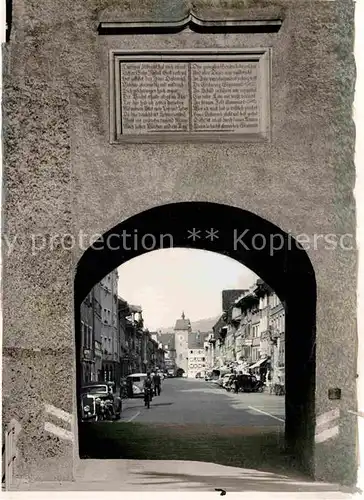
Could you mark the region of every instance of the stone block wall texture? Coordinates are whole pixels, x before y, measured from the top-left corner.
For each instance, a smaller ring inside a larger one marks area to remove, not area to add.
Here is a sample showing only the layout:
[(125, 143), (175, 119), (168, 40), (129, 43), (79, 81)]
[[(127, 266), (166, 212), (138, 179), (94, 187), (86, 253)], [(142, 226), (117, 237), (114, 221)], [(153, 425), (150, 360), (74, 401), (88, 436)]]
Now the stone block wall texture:
[[(4, 65), (5, 231), (4, 256), (4, 383), (3, 422), (15, 418), (20, 422), (18, 475), (31, 481), (72, 479), (77, 453), (77, 434), (73, 441), (52, 436), (43, 429), (48, 418), (43, 406), (49, 403), (75, 416), (75, 348), (73, 286), (76, 265), (85, 248), (66, 249), (60, 243), (61, 235), (100, 234), (129, 217), (157, 205), (181, 201), (207, 201), (228, 204), (254, 212), (292, 234), (352, 234), (355, 238), (354, 183), (354, 128), (351, 115), (355, 78), (353, 54), (353, 3), (348, 1), (270, 0), (194, 0), (193, 5), (186, 1), (128, 0), (14, 0), (11, 41), (5, 46)], [(110, 49), (250, 48), (272, 46), (272, 142), (268, 144), (219, 144), (109, 145), (109, 106), (108, 55)], [(317, 283), (317, 366), (316, 415), (340, 408), (339, 435), (315, 446), (314, 460), (317, 479), (353, 482), (356, 470), (356, 417), (347, 411), (356, 409), (356, 252), (342, 249), (327, 250), (319, 243), (307, 251), (315, 270)], [(198, 34), (188, 30), (172, 35), (99, 36), (96, 29), (100, 21), (179, 20), (192, 8), (199, 17), (213, 18), (236, 17), (252, 19), (282, 16), (284, 21), (278, 34)], [(343, 399), (331, 402), (327, 396), (328, 387), (341, 387)]]

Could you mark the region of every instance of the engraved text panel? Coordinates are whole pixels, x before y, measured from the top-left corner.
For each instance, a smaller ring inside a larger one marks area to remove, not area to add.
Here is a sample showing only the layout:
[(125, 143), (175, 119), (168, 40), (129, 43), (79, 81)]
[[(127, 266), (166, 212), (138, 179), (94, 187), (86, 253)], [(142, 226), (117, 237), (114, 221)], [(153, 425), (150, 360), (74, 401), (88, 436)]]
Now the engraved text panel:
[(192, 101), (192, 130), (196, 132), (222, 132), (245, 133), (259, 132), (259, 114), (257, 90), (257, 63), (235, 62), (214, 62), (210, 63), (191, 63)]
[(121, 74), (121, 85), (122, 95), (121, 99), (122, 113), (122, 134), (158, 133), (163, 132), (189, 132), (189, 103), (188, 80), (188, 64), (168, 62), (123, 63)]
[(121, 56), (119, 60), (116, 94), (119, 104), (116, 113), (118, 132), (120, 139), (140, 136), (152, 136), (158, 141), (158, 137), (168, 140), (174, 137), (207, 137), (217, 135), (241, 137), (246, 136), (267, 136), (269, 125), (269, 58), (264, 58), (264, 65), (258, 56), (228, 54), (225, 56), (216, 54), (216, 59), (207, 54), (191, 55), (191, 60), (182, 53), (174, 55), (160, 55), (161, 60), (153, 60), (153, 56), (143, 55), (139, 60), (130, 58), (123, 61)]

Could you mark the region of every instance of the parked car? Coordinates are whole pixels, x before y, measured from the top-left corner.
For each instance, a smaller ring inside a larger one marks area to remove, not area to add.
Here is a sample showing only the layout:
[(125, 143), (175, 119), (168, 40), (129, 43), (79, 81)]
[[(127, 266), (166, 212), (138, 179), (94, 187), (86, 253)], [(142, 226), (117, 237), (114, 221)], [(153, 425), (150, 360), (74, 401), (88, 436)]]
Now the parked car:
[(222, 387), (226, 389), (226, 388), (229, 384), (232, 378), (232, 376), (231, 374), (227, 374), (223, 376), (222, 381)]
[(248, 375), (246, 374), (242, 376), (241, 385), (239, 388), (239, 392), (263, 392), (264, 388), (264, 383), (256, 378), (254, 375)]
[(81, 405), (81, 419), (84, 421), (92, 420), (96, 421), (105, 419), (114, 418), (119, 419), (122, 411), (122, 401), (119, 395), (116, 395), (115, 387), (115, 383), (101, 382), (91, 382), (81, 387), (80, 395)]
[(221, 382), (224, 376), (228, 374), (230, 375), (231, 374), (230, 370), (222, 369), (214, 369), (213, 371), (212, 369), (211, 378), (212, 382), (216, 383), (217, 385), (221, 385)]
[(217, 381), (217, 383), (220, 387), (224, 387), (225, 382), (226, 383), (230, 376), (230, 374), (223, 374), (225, 375), (221, 375)]
[(234, 385), (235, 377), (233, 374), (231, 374), (228, 376), (223, 377), (226, 378), (226, 381), (224, 381), (224, 387), (228, 392), (234, 389)]

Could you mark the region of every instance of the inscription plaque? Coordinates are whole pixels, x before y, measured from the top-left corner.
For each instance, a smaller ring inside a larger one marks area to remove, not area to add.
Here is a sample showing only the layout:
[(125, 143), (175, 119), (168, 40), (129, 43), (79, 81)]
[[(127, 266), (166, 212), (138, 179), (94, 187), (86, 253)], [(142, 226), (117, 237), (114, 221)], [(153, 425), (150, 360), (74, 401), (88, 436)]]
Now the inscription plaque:
[(175, 140), (196, 141), (244, 141), (268, 140), (270, 131), (269, 107), (270, 103), (269, 50), (231, 51), (165, 52), (161, 53), (149, 52), (113, 53), (111, 71), (114, 85), (111, 90), (111, 142), (167, 142)]

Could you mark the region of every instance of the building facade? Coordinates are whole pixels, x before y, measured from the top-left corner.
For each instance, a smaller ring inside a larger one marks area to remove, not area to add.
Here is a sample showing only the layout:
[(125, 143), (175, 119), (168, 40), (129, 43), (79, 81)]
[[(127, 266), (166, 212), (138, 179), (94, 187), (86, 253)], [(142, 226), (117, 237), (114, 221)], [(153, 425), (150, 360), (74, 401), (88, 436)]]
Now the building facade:
[(101, 294), (101, 284), (97, 283), (92, 290), (93, 310), (93, 329), (94, 351), (94, 359), (95, 363), (94, 374), (93, 379), (97, 381), (102, 380), (103, 371), (102, 370), (102, 317)]
[(81, 324), (80, 352), (81, 372), (82, 382), (85, 383), (95, 380), (95, 360), (94, 337), (93, 329), (94, 323), (93, 294), (93, 289), (82, 302), (80, 314)]
[(168, 333), (162, 334), (161, 332), (157, 332), (157, 337), (164, 351), (164, 358), (165, 370), (171, 375), (176, 375), (177, 369), (176, 359), (175, 338), (175, 333)]
[(270, 372), (272, 383), (284, 386), (285, 372), (285, 308), (273, 290), (259, 279), (247, 290), (237, 290), (235, 294), (231, 289), (228, 294), (223, 290), (223, 313), (214, 326), (213, 331), (205, 343), (205, 352), (210, 370), (226, 367), (251, 371), (265, 380), (268, 372)]
[(80, 312), (81, 322), (80, 357), (82, 384), (94, 381), (114, 381), (118, 387), (121, 379), (132, 373), (149, 371), (158, 366), (163, 371), (165, 367), (165, 350), (156, 333), (152, 334), (143, 326), (142, 307), (129, 304), (129, 303), (117, 295), (118, 279), (117, 269), (108, 275), (93, 288), (82, 303)]
[(272, 360), (271, 362), (272, 366), (272, 383), (277, 384), (284, 384), (285, 376), (285, 311), (284, 306), (275, 293), (273, 293), (271, 297), (270, 324), (272, 335), (272, 350), (271, 354)]
[(188, 341), (188, 370), (187, 374), (188, 378), (195, 378), (197, 374), (201, 377), (205, 377), (206, 372), (207, 362), (205, 350), (205, 342), (209, 334), (208, 333), (194, 332), (189, 334)]
[(126, 316), (129, 310), (128, 304), (125, 300), (118, 296), (118, 332), (120, 351), (120, 374), (121, 378), (126, 377), (129, 373), (129, 345), (127, 331), (127, 321)]
[(117, 268), (101, 280), (101, 303), (102, 325), (101, 337), (102, 353), (102, 371), (104, 380), (120, 380), (120, 350), (119, 339), (118, 316), (118, 275)]
[(214, 367), (215, 366), (216, 350), (216, 341), (213, 332), (209, 332), (204, 342), (204, 346), (206, 361), (206, 370), (207, 372), (211, 371)]

